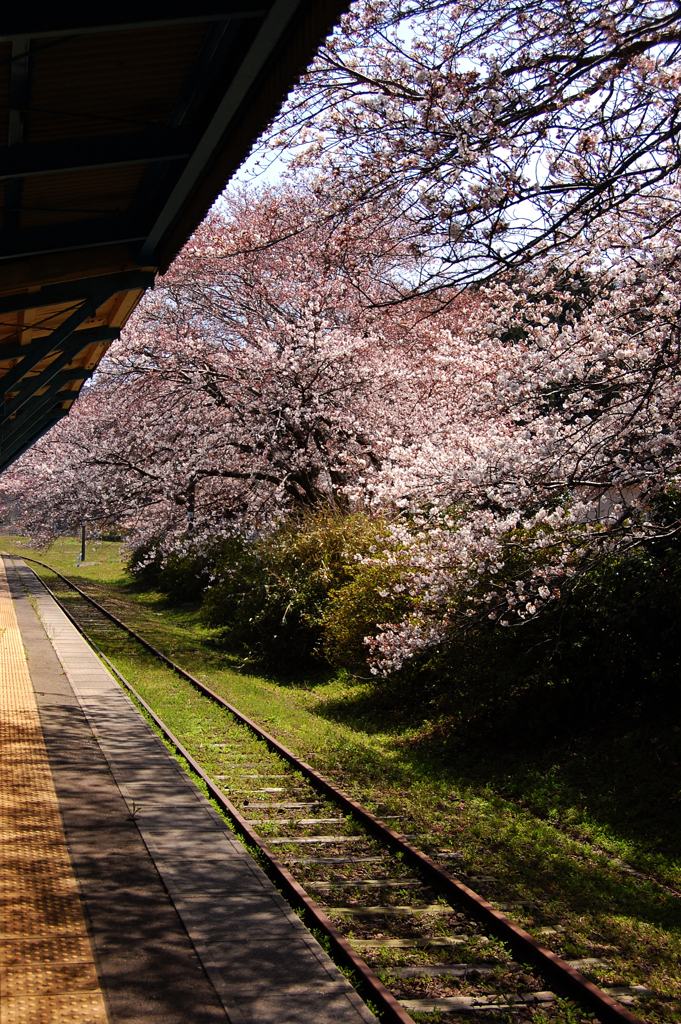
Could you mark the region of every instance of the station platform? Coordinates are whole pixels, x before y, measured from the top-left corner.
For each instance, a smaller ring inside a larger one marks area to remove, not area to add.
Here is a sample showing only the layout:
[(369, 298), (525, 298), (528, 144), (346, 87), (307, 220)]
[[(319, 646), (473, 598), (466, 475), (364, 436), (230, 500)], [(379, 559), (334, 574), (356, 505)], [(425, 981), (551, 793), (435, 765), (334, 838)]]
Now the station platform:
[(0, 1024), (264, 1024), (376, 1024), (376, 1019), (222, 819), (192, 782), (83, 638), (23, 562), (3, 556), (0, 566), (0, 867), (3, 882), (0, 906)]

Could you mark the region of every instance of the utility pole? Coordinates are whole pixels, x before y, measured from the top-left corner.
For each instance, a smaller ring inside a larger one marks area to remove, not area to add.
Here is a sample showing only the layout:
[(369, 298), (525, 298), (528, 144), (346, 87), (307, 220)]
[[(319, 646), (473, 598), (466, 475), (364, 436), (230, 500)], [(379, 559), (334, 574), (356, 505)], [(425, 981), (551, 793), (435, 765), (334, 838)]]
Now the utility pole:
[(85, 560), (86, 554), (85, 555), (86, 547), (85, 549), (86, 541), (86, 527), (83, 521), (81, 528), (81, 550), (78, 561), (78, 565), (82, 564)]

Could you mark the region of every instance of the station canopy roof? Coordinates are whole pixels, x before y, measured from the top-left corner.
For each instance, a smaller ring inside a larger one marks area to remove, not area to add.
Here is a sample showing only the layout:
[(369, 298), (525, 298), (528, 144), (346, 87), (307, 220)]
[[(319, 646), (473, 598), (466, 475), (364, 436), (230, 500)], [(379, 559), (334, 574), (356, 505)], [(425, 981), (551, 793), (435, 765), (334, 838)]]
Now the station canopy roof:
[(346, 5), (347, 0), (103, 0), (96, 3), (4, 0), (0, 16), (0, 372), (4, 393), (0, 443), (0, 471), (9, 465), (67, 412), (159, 270), (165, 270), (245, 157)]

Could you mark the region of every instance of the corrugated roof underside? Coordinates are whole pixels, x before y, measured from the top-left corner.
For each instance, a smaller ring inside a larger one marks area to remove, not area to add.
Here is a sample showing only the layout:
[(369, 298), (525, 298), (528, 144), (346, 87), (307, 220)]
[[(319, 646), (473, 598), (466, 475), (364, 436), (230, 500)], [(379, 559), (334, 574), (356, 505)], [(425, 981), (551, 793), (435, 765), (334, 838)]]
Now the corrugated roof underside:
[(127, 133), (168, 122), (184, 82), (194, 62), (207, 29), (204, 24), (139, 31), (111, 32), (37, 43), (33, 60), (30, 111), (26, 141), (33, 143)]

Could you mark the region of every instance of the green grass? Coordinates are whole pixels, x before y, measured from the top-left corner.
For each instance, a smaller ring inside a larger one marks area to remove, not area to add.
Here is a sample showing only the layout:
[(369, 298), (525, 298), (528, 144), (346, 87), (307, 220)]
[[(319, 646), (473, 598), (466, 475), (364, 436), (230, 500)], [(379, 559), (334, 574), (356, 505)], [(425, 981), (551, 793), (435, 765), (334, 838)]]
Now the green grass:
[[(591, 975), (602, 984), (647, 984), (658, 996), (639, 1005), (635, 1012), (650, 1022), (678, 1020), (681, 1015), (681, 709), (676, 707), (605, 710), (596, 721), (567, 707), (564, 716), (552, 705), (516, 703), (492, 709), (482, 719), (467, 723), (458, 719), (451, 700), (406, 687), (359, 680), (343, 673), (322, 673), (291, 681), (240, 672), (237, 659), (219, 648), (215, 632), (201, 623), (197, 605), (170, 607), (161, 594), (140, 591), (125, 574), (122, 545), (110, 541), (88, 547), (86, 567), (75, 569), (80, 542), (63, 538), (45, 552), (26, 551), (66, 573), (164, 651), (378, 814), (403, 814), (402, 830), (420, 835), (419, 845), (462, 852), (465, 867), (476, 874), (495, 875), (497, 882), (473, 884), (487, 899), (533, 904), (509, 915), (533, 932), (545, 925), (561, 925), (566, 931), (542, 939), (554, 950), (567, 958), (605, 957), (612, 969)], [(209, 772), (220, 768), (210, 744), (232, 727), (223, 711), (205, 701), (183, 681), (143, 656), (116, 663)], [(0, 547), (21, 553), (22, 538), (3, 537)]]
[(0, 540), (0, 548), (6, 552), (13, 551), (48, 563), (61, 572), (73, 578), (75, 583), (81, 580), (96, 583), (104, 582), (122, 585), (129, 581), (126, 572), (127, 552), (124, 543), (107, 541), (86, 541), (86, 564), (81, 568), (76, 567), (81, 548), (80, 539), (64, 537), (57, 540), (46, 549), (31, 547), (26, 537), (14, 535), (1, 535)]

